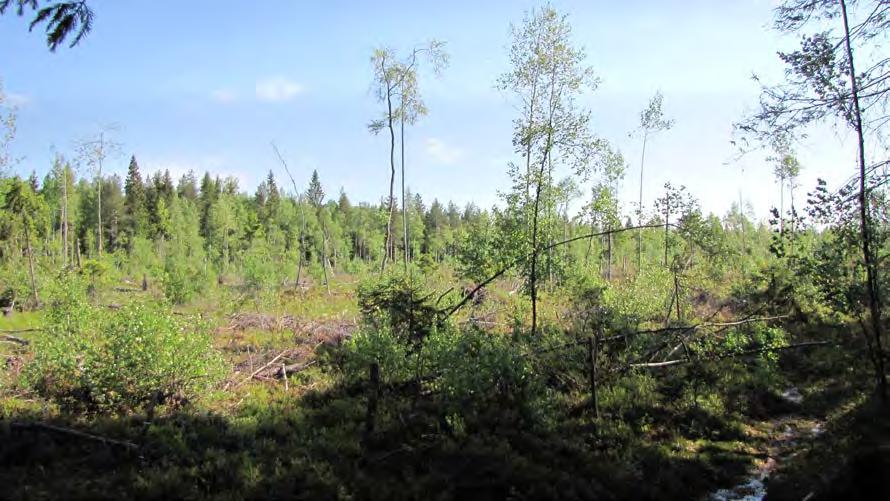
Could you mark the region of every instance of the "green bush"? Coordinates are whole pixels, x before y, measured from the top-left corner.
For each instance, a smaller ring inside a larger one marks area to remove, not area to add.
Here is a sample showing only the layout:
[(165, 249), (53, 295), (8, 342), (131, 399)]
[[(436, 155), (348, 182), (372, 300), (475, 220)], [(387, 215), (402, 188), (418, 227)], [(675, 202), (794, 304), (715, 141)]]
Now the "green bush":
[(207, 287), (207, 276), (200, 267), (186, 259), (175, 256), (168, 256), (164, 263), (164, 268), (161, 281), (166, 298), (175, 304), (185, 304)]
[(387, 330), (407, 344), (417, 344), (427, 337), (439, 321), (438, 309), (432, 304), (435, 294), (426, 291), (419, 282), (400, 274), (366, 280), (359, 286), (357, 295), (364, 322), (374, 330)]
[(25, 381), (40, 394), (56, 401), (66, 409), (101, 412), (124, 412), (148, 408), (156, 404), (185, 402), (215, 382), (222, 374), (222, 360), (212, 347), (210, 335), (205, 327), (180, 321), (163, 306), (151, 303), (129, 305), (108, 313), (85, 302), (84, 284), (72, 277), (66, 283), (55, 286), (46, 313), (46, 328), (43, 335), (35, 342), (35, 357), (25, 370)]

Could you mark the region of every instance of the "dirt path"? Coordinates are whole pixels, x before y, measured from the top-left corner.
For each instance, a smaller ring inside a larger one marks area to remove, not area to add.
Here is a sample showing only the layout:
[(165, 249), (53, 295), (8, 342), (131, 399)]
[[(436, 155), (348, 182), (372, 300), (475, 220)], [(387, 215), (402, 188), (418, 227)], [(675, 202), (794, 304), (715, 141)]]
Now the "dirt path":
[[(809, 418), (805, 418), (799, 415), (789, 414), (771, 420), (767, 423), (766, 432), (768, 437), (764, 451), (765, 459), (758, 462), (744, 481), (730, 488), (717, 490), (708, 497), (713, 501), (758, 501), (765, 498), (767, 491), (767, 485), (769, 478), (780, 464), (812, 446), (813, 439), (822, 433), (823, 422)], [(790, 388), (783, 393), (782, 397), (789, 402), (798, 405), (802, 402), (802, 398), (797, 388)]]

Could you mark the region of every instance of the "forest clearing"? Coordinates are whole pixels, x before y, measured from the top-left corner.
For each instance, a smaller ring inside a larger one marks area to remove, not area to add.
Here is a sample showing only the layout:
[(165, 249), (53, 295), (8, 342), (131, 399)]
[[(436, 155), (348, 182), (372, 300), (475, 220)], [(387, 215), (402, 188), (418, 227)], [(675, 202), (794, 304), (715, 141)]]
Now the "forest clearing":
[[(462, 54), (442, 39), (371, 50), (364, 74), (374, 115), (361, 126), (376, 153), (374, 172), (353, 172), (380, 197), (373, 203), (324, 181), (342, 174), (321, 162), (310, 164), (280, 141), (262, 141), (268, 171), (252, 185), (225, 170), (147, 170), (118, 126), (102, 126), (69, 147), (52, 147), (52, 165), (38, 165), (16, 143), (40, 135), (40, 106), (65, 108), (53, 100), (36, 104), (0, 86), (0, 499), (890, 499), (890, 427), (886, 365), (890, 239), (887, 138), (890, 59), (886, 56), (890, 3), (883, 0), (785, 0), (772, 10), (772, 29), (794, 40), (791, 49), (779, 51), (781, 80), (757, 80), (760, 102), (731, 121), (733, 152), (773, 174), (756, 182), (778, 188), (768, 214), (758, 213), (715, 174), (703, 172), (731, 200), (719, 215), (707, 195), (670, 180), (653, 193), (646, 176), (674, 175), (652, 160), (678, 126), (668, 92), (652, 93), (622, 140), (604, 136), (589, 98), (609, 76), (593, 66), (573, 14), (550, 4), (528, 8), (523, 17), (504, 22), (504, 71), (490, 82), (511, 114), (510, 159), (497, 163), (508, 179), (491, 207), (447, 201), (410, 190), (411, 177), (425, 175), (411, 143), (436, 109), (428, 94)], [(102, 2), (0, 0), (0, 35), (18, 40), (37, 38), (42, 52), (75, 54), (102, 31)], [(805, 186), (807, 139), (820, 126), (845, 135), (840, 165)], [(282, 104), (303, 92), (296, 84), (256, 85), (256, 99)], [(425, 142), (447, 163), (464, 158), (430, 138)], [(235, 108), (241, 96), (217, 93), (213, 99)], [(206, 133), (224, 149), (226, 133)], [(632, 142), (639, 159), (622, 154)]]

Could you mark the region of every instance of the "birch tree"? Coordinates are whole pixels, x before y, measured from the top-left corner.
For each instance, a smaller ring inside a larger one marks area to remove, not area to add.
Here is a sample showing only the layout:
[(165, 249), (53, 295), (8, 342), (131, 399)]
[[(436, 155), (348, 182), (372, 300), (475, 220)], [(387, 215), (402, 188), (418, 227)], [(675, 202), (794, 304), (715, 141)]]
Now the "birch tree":
[(514, 183), (514, 193), (507, 195), (508, 203), (520, 204), (518, 212), (526, 218), (526, 242), (530, 251), (527, 265), (528, 283), (532, 306), (532, 336), (537, 332), (537, 293), (539, 274), (538, 254), (541, 238), (541, 213), (543, 195), (553, 193), (553, 169), (564, 168), (582, 180), (586, 180), (594, 168), (599, 167), (611, 151), (607, 142), (594, 136), (590, 130), (590, 113), (577, 105), (577, 98), (585, 92), (594, 90), (598, 83), (591, 67), (585, 65), (586, 52), (573, 43), (571, 26), (566, 16), (548, 6), (528, 12), (521, 26), (512, 27), (513, 42), (510, 48), (511, 70), (499, 77), (498, 86), (514, 95), (519, 112), (514, 124), (513, 146), (522, 157), (525, 170), (512, 163), (510, 170)]
[(368, 128), (375, 135), (386, 129), (390, 139), (390, 174), (387, 228), (384, 238), (384, 251), (381, 266), (381, 272), (385, 270), (390, 249), (394, 249), (393, 240), (394, 189), (396, 168), (395, 159), (396, 136), (395, 126), (398, 121), (400, 130), (402, 211), (403, 217), (404, 266), (407, 273), (408, 267), (408, 238), (407, 205), (405, 193), (405, 124), (412, 125), (421, 117), (428, 113), (419, 91), (418, 78), (418, 69), (421, 59), (425, 59), (437, 75), (447, 66), (449, 58), (444, 49), (444, 42), (433, 40), (426, 45), (414, 48), (405, 58), (399, 58), (395, 51), (389, 48), (380, 48), (375, 50), (372, 59), (374, 74), (373, 88), (377, 100), (385, 105), (383, 117), (370, 121)]
[[(640, 166), (640, 177), (638, 211), (638, 223), (641, 227), (644, 223), (643, 218), (643, 187), (645, 158), (647, 143), (650, 137), (662, 131), (668, 130), (673, 127), (674, 123), (673, 119), (665, 119), (662, 109), (663, 100), (663, 96), (660, 92), (656, 92), (654, 96), (650, 99), (648, 106), (640, 114), (640, 125), (638, 130), (643, 139)], [(638, 229), (637, 234), (637, 270), (642, 270), (642, 229)]]

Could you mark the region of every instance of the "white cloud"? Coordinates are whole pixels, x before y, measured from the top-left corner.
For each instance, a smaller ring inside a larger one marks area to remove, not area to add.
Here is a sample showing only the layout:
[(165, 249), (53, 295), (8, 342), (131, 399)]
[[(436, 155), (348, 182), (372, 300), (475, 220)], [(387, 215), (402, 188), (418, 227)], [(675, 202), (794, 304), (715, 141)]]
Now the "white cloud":
[(211, 93), (211, 99), (215, 101), (220, 103), (227, 104), (235, 101), (238, 97), (236, 93), (232, 90), (228, 89), (217, 89)]
[(282, 77), (275, 77), (258, 81), (256, 84), (256, 99), (269, 102), (278, 102), (290, 100), (304, 91), (304, 88), (299, 84)]
[(444, 165), (451, 165), (463, 158), (464, 153), (462, 149), (451, 145), (446, 144), (443, 140), (433, 137), (425, 139), (424, 147), (426, 154), (436, 163)]

